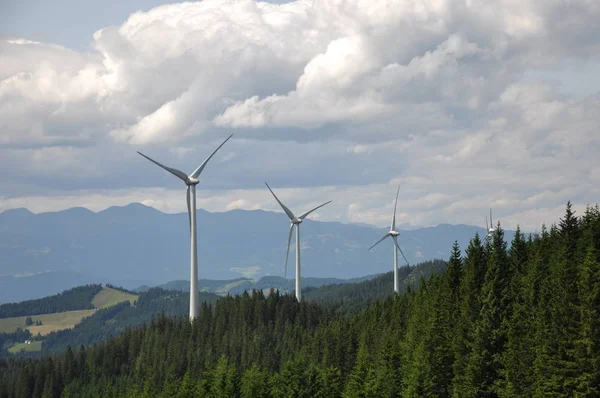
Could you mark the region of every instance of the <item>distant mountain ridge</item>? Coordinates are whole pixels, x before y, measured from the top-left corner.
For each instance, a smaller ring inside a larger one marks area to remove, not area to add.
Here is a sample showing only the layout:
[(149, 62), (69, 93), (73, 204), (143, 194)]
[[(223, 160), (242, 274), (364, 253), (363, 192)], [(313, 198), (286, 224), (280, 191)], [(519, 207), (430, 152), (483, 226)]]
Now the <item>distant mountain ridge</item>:
[[(138, 203), (120, 207), (112, 207), (96, 213), (82, 207), (56, 212), (35, 214), (25, 209), (8, 210), (0, 214), (0, 302), (24, 300), (57, 293), (73, 286), (91, 283), (110, 283), (131, 289), (144, 285), (154, 285), (189, 277), (189, 238), (187, 213), (167, 214)], [(243, 277), (257, 280), (265, 276), (283, 276), (289, 222), (284, 214), (259, 210), (235, 210), (213, 214), (199, 208), (198, 224), (199, 278), (204, 279), (227, 280)], [(347, 279), (386, 272), (392, 268), (392, 246), (385, 241), (370, 253), (368, 248), (388, 230), (361, 225), (307, 220), (303, 224), (302, 248), (304, 277)], [(438, 226), (401, 231), (399, 243), (411, 264), (437, 258), (447, 258), (456, 239), (464, 250), (476, 232), (485, 233), (484, 229), (472, 226), (442, 224)], [(288, 277), (293, 271), (293, 258), (288, 265)], [(512, 240), (513, 233), (506, 230), (506, 241)]]
[[(295, 280), (276, 276), (266, 276), (256, 280), (245, 278), (239, 278), (228, 280), (199, 280), (199, 290), (203, 292), (215, 293), (221, 295), (232, 294), (240, 294), (245, 291), (258, 290), (267, 291), (272, 288), (280, 291), (280, 293), (289, 293), (294, 291), (295, 287)], [(302, 289), (309, 288), (318, 288), (328, 285), (353, 284), (365, 281), (379, 276), (379, 273), (374, 275), (367, 275), (362, 277), (349, 279), (331, 278), (312, 278), (314, 277), (303, 278), (301, 283)], [(154, 287), (166, 290), (189, 292), (190, 280), (175, 280)], [(137, 292), (144, 292), (152, 288), (148, 286), (141, 286), (134, 290)]]

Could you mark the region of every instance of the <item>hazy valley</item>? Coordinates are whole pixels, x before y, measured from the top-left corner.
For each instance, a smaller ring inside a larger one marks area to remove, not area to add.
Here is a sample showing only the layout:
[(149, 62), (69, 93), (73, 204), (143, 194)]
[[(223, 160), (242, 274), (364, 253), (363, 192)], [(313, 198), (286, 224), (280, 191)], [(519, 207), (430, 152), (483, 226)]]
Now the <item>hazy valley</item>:
[[(189, 239), (186, 214), (166, 214), (140, 204), (133, 204), (123, 207), (115, 207), (96, 213), (83, 208), (75, 208), (59, 212), (34, 214), (24, 209), (11, 210), (0, 213), (0, 267), (5, 275), (0, 275), (0, 302), (17, 301), (54, 294), (74, 286), (90, 283), (108, 283), (132, 289), (145, 285), (155, 286), (176, 280), (189, 280)], [(244, 277), (256, 281), (265, 276), (283, 277), (288, 223), (284, 214), (275, 212), (235, 210), (221, 213), (211, 213), (198, 209), (198, 224), (199, 275), (205, 286), (214, 286), (213, 280), (230, 280)], [(304, 221), (302, 234), (303, 278), (331, 278), (343, 280), (387, 272), (391, 269), (392, 244), (384, 242), (371, 252), (366, 250), (388, 230), (362, 225), (312, 221)], [(476, 232), (483, 233), (485, 229), (471, 226), (443, 224), (433, 227), (402, 231), (399, 242), (409, 261), (414, 264), (430, 259), (447, 258), (454, 239), (464, 247)], [(287, 276), (293, 279), (293, 242)], [(286, 281), (279, 280), (277, 287), (285, 290)], [(512, 231), (506, 231), (507, 240), (512, 239)], [(316, 281), (308, 285), (319, 286), (324, 281)], [(257, 282), (242, 282), (247, 285)]]

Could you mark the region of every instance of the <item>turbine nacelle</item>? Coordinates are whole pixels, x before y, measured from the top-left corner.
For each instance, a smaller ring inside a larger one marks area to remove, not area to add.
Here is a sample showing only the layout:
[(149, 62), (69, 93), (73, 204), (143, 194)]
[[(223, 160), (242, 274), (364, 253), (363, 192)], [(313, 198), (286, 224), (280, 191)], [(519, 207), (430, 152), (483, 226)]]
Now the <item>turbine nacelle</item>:
[(394, 237), (399, 236), (400, 234), (399, 232), (392, 230), (389, 232), (389, 236), (390, 235)]
[(295, 224), (296, 225), (301, 224), (303, 220), (301, 219), (295, 218), (291, 220), (291, 224)]
[(187, 186), (197, 185), (199, 182), (199, 180), (198, 179), (191, 176), (187, 177), (185, 181), (184, 181)]

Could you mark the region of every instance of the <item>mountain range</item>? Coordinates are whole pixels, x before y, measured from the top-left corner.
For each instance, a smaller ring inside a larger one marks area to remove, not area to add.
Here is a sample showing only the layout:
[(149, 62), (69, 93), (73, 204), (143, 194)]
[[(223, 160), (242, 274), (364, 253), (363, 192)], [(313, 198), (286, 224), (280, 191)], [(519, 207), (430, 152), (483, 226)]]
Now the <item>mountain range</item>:
[[(73, 208), (62, 211), (35, 214), (26, 209), (7, 210), (0, 214), (0, 302), (17, 301), (49, 295), (77, 285), (92, 283), (108, 283), (132, 289), (145, 285), (154, 286), (170, 281), (189, 278), (189, 237), (187, 213), (167, 214), (138, 203), (120, 207), (112, 207), (96, 213), (84, 208)], [(198, 209), (198, 224), (199, 275), (201, 279), (228, 279), (245, 278), (255, 281), (265, 276), (283, 276), (289, 223), (285, 214), (258, 210), (236, 210), (213, 213)], [(371, 252), (366, 250), (388, 230), (365, 225), (305, 220), (303, 224), (302, 249), (304, 277), (350, 279), (389, 271), (392, 266), (392, 245), (385, 241)], [(475, 233), (484, 234), (484, 228), (465, 225), (441, 224), (437, 226), (402, 231), (398, 241), (411, 264), (438, 258), (448, 258), (454, 239), (464, 248)], [(288, 278), (292, 278), (294, 261), (291, 253), (287, 273)], [(511, 241), (513, 233), (506, 230), (506, 240)]]

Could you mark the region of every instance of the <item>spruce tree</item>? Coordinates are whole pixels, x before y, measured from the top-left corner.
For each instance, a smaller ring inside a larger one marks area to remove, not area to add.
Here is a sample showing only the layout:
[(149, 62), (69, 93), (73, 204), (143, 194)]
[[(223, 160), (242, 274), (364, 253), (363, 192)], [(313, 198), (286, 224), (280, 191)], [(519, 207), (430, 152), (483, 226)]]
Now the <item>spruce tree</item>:
[(461, 252), (460, 247), (457, 240), (453, 245), (451, 255), (447, 267), (445, 274), (445, 283), (446, 283), (451, 295), (450, 298), (452, 301), (452, 303), (458, 303), (460, 295), (460, 290), (461, 282), (463, 271), (463, 266)]
[(559, 228), (553, 227), (550, 235), (552, 247), (554, 249), (551, 264), (550, 292), (548, 303), (552, 310), (549, 317), (548, 324), (544, 327), (548, 329), (546, 350), (543, 354), (545, 358), (545, 376), (542, 380), (541, 385), (543, 393), (550, 393), (558, 397), (564, 397), (571, 396), (576, 388), (578, 373), (576, 360), (575, 343), (578, 336), (579, 326), (579, 296), (578, 289), (579, 273), (576, 254), (577, 242), (579, 235), (579, 223), (568, 201), (564, 218), (560, 220)]
[(365, 343), (360, 345), (357, 356), (355, 365), (349, 377), (343, 396), (347, 398), (356, 398), (377, 397), (381, 395), (377, 390), (377, 381), (374, 367), (372, 366)]
[(269, 391), (269, 377), (268, 373), (261, 370), (255, 362), (250, 368), (245, 371), (241, 380), (240, 391), (242, 398), (265, 398), (270, 396)]
[(527, 299), (526, 291), (527, 287), (526, 268), (528, 261), (528, 245), (518, 226), (509, 253), (511, 272), (509, 291), (511, 302), (510, 314), (507, 315), (505, 328), (507, 329), (507, 345), (502, 360), (504, 371), (501, 389), (503, 396), (521, 396), (530, 395), (531, 387), (533, 380), (533, 364), (535, 357), (533, 336), (529, 333), (532, 328), (531, 315), (531, 304)]
[(183, 380), (180, 385), (179, 390), (177, 394), (177, 398), (192, 398), (197, 396), (196, 385), (187, 371), (184, 376)]
[(481, 289), (484, 283), (487, 266), (486, 259), (485, 250), (477, 232), (474, 237), (470, 242), (466, 251), (466, 256), (463, 262), (464, 266), (460, 289), (459, 318), (457, 325), (457, 338), (455, 344), (455, 361), (453, 367), (454, 378), (453, 383), (453, 390), (454, 396), (459, 397), (472, 396), (473, 388), (466, 372), (467, 365), (472, 351), (475, 334), (475, 323), (478, 318), (481, 306)]
[(497, 397), (499, 388), (502, 383), (503, 375), (503, 368), (501, 359), (504, 352), (507, 339), (506, 320), (508, 316), (510, 307), (509, 295), (510, 271), (503, 231), (499, 224), (493, 234), (490, 249), (489, 267), (486, 273), (484, 285), (481, 292), (482, 298), (482, 305), (479, 318), (476, 324), (473, 346), (466, 371), (471, 385), (474, 389), (470, 392), (479, 397)]
[(577, 380), (577, 396), (584, 397), (595, 397), (600, 396), (600, 265), (597, 259), (597, 254), (594, 245), (590, 243), (582, 269), (579, 286), (581, 310), (579, 339), (577, 341), (577, 361), (579, 373)]

